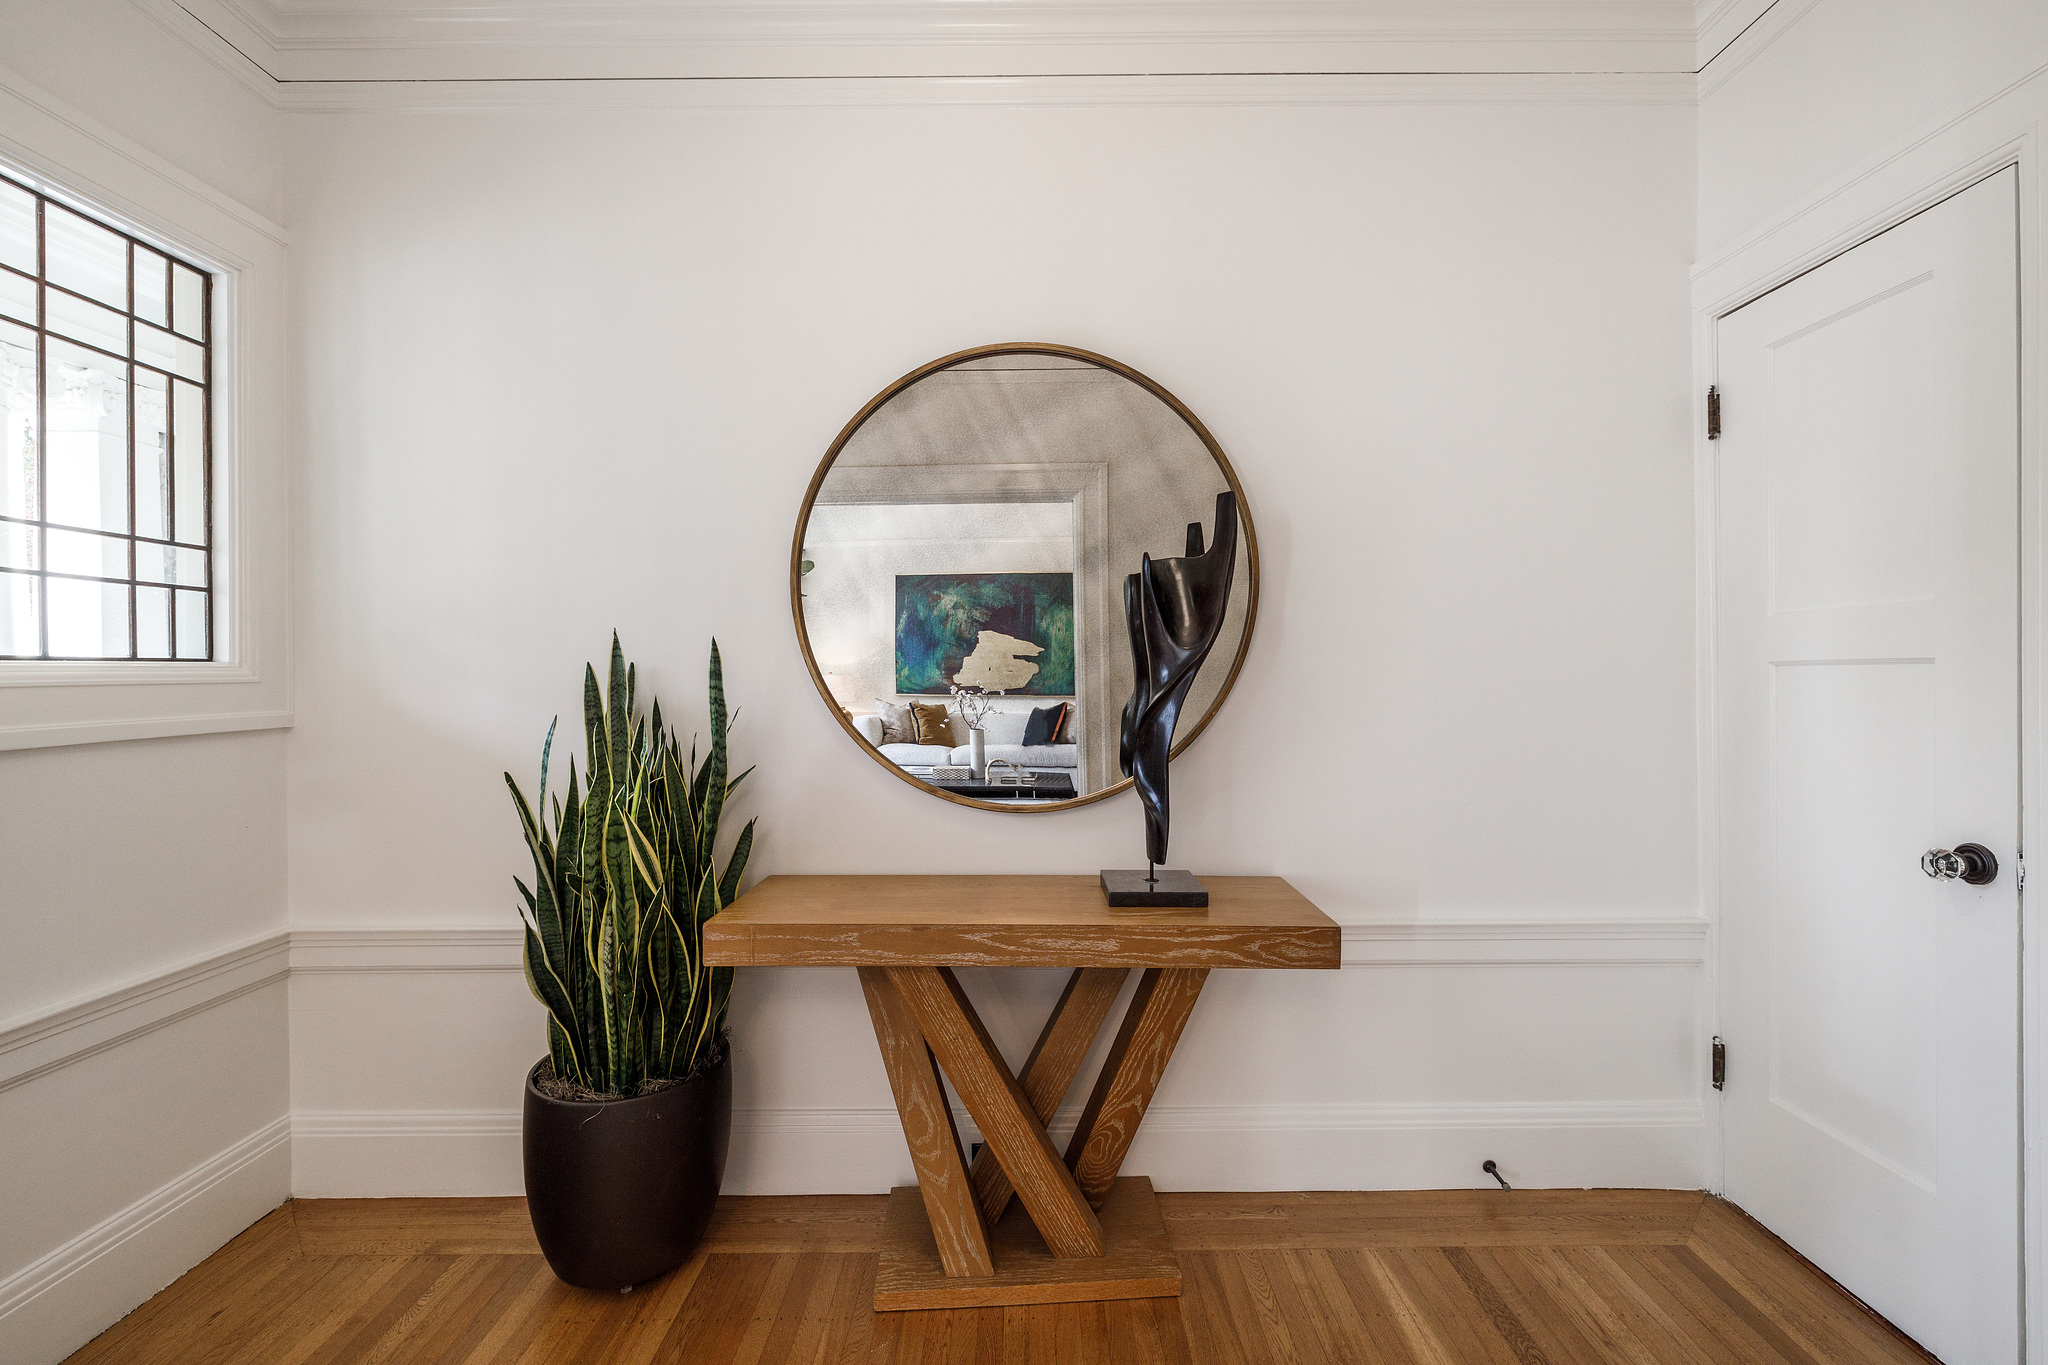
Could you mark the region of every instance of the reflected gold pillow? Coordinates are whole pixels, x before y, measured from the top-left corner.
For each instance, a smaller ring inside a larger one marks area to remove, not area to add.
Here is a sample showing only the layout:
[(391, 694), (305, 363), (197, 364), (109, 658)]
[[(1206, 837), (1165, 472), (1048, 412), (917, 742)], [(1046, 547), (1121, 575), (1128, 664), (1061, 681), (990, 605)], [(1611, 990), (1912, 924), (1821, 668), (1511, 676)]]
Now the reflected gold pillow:
[(915, 718), (918, 743), (926, 745), (952, 745), (952, 740), (948, 712), (944, 704), (911, 703), (911, 710)]

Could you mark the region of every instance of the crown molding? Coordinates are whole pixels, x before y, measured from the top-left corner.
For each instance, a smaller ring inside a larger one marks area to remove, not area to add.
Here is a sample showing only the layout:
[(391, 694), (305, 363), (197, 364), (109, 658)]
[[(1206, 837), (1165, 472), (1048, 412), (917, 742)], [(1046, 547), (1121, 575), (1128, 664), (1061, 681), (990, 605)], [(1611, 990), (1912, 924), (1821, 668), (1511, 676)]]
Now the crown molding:
[(848, 77), (954, 77), (1248, 73), (1691, 73), (1696, 67), (1695, 17), (1682, 0), (1047, 0), (684, 0), (612, 4), (591, 0), (417, 4), (226, 0), (136, 0), (187, 41), (209, 41), (277, 82)]
[(669, 109), (1111, 106), (1345, 106), (1443, 104), (1693, 105), (1696, 80), (1692, 75), (1302, 75), (1185, 76), (1165, 75), (893, 78), (889, 79), (583, 80), (486, 82), (316, 82), (278, 86), (280, 107), (296, 112), (382, 111), (504, 111), (536, 108), (602, 110)]
[(216, 17), (222, 28), (207, 23), (179, 0), (132, 0), (136, 7), (158, 25), (245, 88), (275, 106), (279, 81), (270, 73), (276, 69), (277, 52), (261, 35), (230, 23), (225, 15)]
[(1702, 102), (1724, 85), (1788, 31), (1802, 18), (1819, 4), (1821, 0), (1771, 0), (1766, 5), (1759, 0), (1732, 0), (1738, 20), (1750, 9), (1761, 9), (1738, 28), (1732, 20), (1723, 28), (1727, 35), (1711, 49), (1703, 34), (1698, 96)]
[(1696, 69), (1704, 70), (1715, 57), (1774, 7), (1778, 0), (1697, 0), (1695, 7)]

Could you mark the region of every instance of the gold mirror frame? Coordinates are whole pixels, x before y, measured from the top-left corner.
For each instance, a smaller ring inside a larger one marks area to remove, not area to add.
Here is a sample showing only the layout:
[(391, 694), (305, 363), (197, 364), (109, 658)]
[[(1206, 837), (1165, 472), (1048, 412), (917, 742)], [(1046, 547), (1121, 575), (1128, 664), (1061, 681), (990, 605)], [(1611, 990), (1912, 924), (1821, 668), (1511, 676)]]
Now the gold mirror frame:
[(1244, 490), (1227, 455), (1200, 419), (1166, 388), (1126, 364), (1080, 348), (1047, 343), (1005, 343), (972, 348), (941, 357), (903, 376), (872, 399), (849, 421), (830, 445), (807, 488), (792, 542), (790, 566), (790, 599), (799, 645), (817, 692), (847, 735), (879, 765), (921, 793), (969, 807), (1007, 813), (1046, 813), (1076, 809), (1133, 788), (1129, 776), (1093, 792), (1060, 801), (998, 801), (953, 793), (924, 782), (880, 753), (855, 727), (849, 714), (831, 693), (813, 653), (802, 606), (802, 566), (805, 536), (818, 493), (844, 447), (876, 411), (923, 378), (968, 361), (1003, 355), (1040, 355), (1081, 360), (1122, 376), (1164, 402), (1200, 440), (1221, 471), (1235, 497), (1249, 578), (1243, 634), (1224, 681), (1211, 707), (1183, 734), (1177, 736), (1169, 757), (1176, 757), (1200, 736), (1228, 698), (1246, 658), (1253, 637), (1259, 605), (1260, 571), (1257, 537)]

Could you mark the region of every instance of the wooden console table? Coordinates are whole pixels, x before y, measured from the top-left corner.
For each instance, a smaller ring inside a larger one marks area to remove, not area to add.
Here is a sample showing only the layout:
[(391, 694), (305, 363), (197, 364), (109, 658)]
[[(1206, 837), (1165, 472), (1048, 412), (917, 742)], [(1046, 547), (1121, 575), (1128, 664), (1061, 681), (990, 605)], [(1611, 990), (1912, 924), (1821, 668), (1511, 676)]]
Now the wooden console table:
[[(1279, 877), (1205, 878), (1212, 900), (1207, 911), (1111, 911), (1094, 876), (777, 876), (766, 879), (703, 927), (705, 962), (718, 966), (848, 966), (857, 968), (920, 1184), (892, 1190), (875, 1293), (876, 1309), (940, 1308), (1176, 1295), (1181, 1279), (1148, 1179), (1119, 1176), (1123, 1161), (1209, 971), (1216, 968), (1334, 969), (1340, 965), (1339, 927)], [(951, 971), (960, 967), (1071, 967), (1073, 973), (1020, 1074), (1012, 1074)], [(1045, 1132), (1133, 968), (1143, 973), (1064, 1156)], [(939, 1074), (942, 1067), (984, 1136), (983, 1149), (971, 1164), (962, 1150)]]

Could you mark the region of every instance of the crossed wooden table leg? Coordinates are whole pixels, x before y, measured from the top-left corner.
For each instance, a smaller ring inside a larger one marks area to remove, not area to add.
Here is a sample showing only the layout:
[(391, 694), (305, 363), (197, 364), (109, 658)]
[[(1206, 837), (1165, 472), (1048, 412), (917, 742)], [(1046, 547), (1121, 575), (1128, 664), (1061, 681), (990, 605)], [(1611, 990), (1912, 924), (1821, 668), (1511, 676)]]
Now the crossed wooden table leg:
[[(1210, 969), (1336, 970), (1341, 964), (1340, 928), (1279, 877), (1212, 877), (1208, 909), (1192, 915), (1132, 914), (1106, 906), (1097, 876), (997, 876), (770, 876), (704, 924), (704, 960), (710, 966), (858, 967), (918, 1179), (890, 1194), (874, 1291), (877, 1309), (940, 1308), (1178, 1295), (1181, 1275), (1148, 1179), (1118, 1173)], [(946, 964), (1075, 969), (1020, 1075), (1009, 1070)], [(1143, 972), (1071, 1142), (1062, 1155), (1046, 1132), (1132, 969)], [(981, 1129), (985, 1146), (970, 1165), (954, 1128), (941, 1067)]]
[[(1118, 1179), (1122, 1163), (1208, 974), (1208, 968), (1145, 968), (1064, 1158), (1046, 1131), (1132, 968), (1076, 968), (1019, 1076), (1010, 1071), (949, 968), (918, 965), (858, 969), (919, 1182), (917, 1188), (893, 1193), (875, 1302), (878, 1310), (1177, 1295), (1180, 1276), (1147, 1179)], [(963, 1153), (939, 1075), (942, 1067), (982, 1132), (984, 1148), (970, 1167)], [(1028, 1219), (1006, 1215), (1014, 1195)]]

